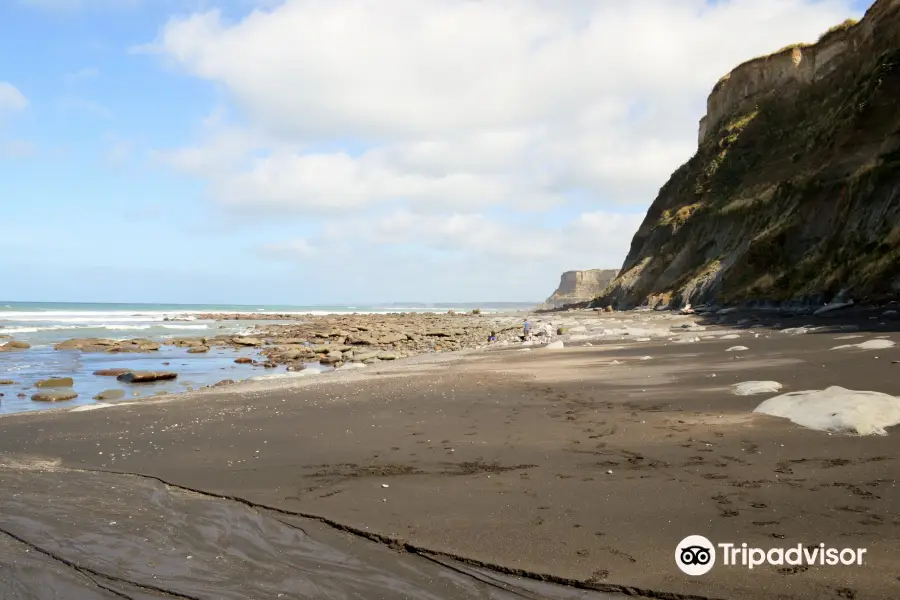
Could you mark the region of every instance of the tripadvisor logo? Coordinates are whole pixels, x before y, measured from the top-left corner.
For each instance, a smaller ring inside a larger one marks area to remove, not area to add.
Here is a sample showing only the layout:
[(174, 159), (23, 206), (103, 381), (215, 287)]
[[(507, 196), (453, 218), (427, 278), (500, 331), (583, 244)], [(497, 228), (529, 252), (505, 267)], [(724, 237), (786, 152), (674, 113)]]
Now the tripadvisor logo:
[(787, 548), (771, 548), (767, 550), (751, 547), (746, 543), (722, 543), (714, 544), (707, 538), (697, 535), (689, 535), (676, 546), (675, 557), (676, 564), (681, 571), (690, 576), (699, 576), (708, 573), (716, 564), (718, 555), (723, 566), (740, 566), (751, 570), (758, 566), (767, 565), (781, 566), (786, 565), (850, 566), (863, 564), (863, 557), (867, 550), (863, 548), (842, 548), (826, 547), (824, 543), (805, 546), (801, 544)]

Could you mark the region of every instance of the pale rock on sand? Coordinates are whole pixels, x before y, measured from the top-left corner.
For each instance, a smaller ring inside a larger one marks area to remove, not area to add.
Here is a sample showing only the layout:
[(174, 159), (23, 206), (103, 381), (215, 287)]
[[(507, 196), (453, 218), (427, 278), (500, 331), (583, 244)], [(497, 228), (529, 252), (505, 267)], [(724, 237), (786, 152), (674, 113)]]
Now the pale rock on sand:
[(745, 346), (734, 346), (727, 349), (726, 352), (738, 352), (745, 351), (749, 350), (749, 348)]
[(544, 348), (545, 349), (549, 350), (562, 349), (565, 347), (563, 341), (559, 340), (557, 340), (546, 345)]
[(833, 347), (832, 350), (857, 348), (857, 349), (868, 350), (876, 350), (890, 348), (895, 346), (895, 342), (891, 340), (881, 339), (874, 339), (876, 340), (871, 340), (858, 344), (850, 344)]
[(639, 360), (646, 361), (646, 360), (650, 360), (653, 358), (650, 356), (643, 356), (642, 358), (641, 356)]
[(849, 335), (839, 336), (832, 339), (836, 340), (858, 339), (865, 336), (857, 334), (855, 335)]
[(347, 363), (335, 369), (336, 371), (340, 371), (362, 369), (367, 368), (367, 365), (360, 362), (350, 362), (352, 363)]
[(780, 331), (784, 334), (794, 335), (805, 334), (815, 330), (815, 327), (809, 325), (805, 325), (805, 326), (793, 328), (787, 328)]
[(68, 412), (80, 412), (96, 410), (111, 407), (116, 405), (104, 403), (96, 403), (98, 404), (80, 406), (72, 409)]
[(857, 391), (835, 386), (822, 390), (801, 391), (784, 394), (767, 400), (758, 406), (754, 412), (788, 419), (797, 424), (814, 430), (856, 433), (860, 435), (887, 435), (886, 428), (900, 423), (900, 398), (874, 391)]
[(776, 393), (781, 390), (782, 384), (775, 381), (748, 381), (732, 385), (734, 395), (744, 396), (767, 393)]
[(720, 337), (719, 339), (725, 340), (729, 340), (741, 338), (739, 334), (728, 334)]
[(700, 338), (696, 336), (692, 337), (684, 338), (677, 339), (676, 338), (675, 343), (690, 343), (699, 342)]

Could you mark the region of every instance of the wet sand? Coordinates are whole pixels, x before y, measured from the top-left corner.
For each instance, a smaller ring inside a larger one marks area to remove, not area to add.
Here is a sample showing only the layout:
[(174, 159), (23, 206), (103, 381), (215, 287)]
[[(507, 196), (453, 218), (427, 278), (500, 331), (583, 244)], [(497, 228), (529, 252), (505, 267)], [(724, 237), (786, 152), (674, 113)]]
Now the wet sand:
[[(900, 342), (898, 333), (878, 332), (845, 342), (842, 332), (790, 335), (762, 328), (742, 331), (738, 340), (702, 340), (692, 343), (613, 341), (555, 351), (512, 347), (410, 366), (392, 365), (324, 380), (252, 386), (88, 412), (51, 412), (0, 418), (0, 454), (7, 463), (0, 471), (0, 528), (30, 543), (79, 550), (53, 516), (64, 514), (72, 531), (109, 539), (96, 530), (129, 514), (147, 524), (181, 515), (205, 525), (186, 529), (181, 544), (209, 560), (213, 546), (238, 549), (244, 544), (217, 533), (232, 516), (186, 503), (162, 512), (135, 496), (154, 483), (137, 477), (103, 474), (115, 480), (107, 485), (76, 478), (78, 491), (66, 492), (74, 469), (137, 474), (212, 495), (233, 498), (299, 516), (315, 517), (321, 532), (336, 533), (322, 522), (342, 527), (356, 541), (394, 542), (388, 562), (422, 558), (416, 551), (530, 576), (544, 576), (610, 593), (622, 591), (666, 598), (891, 598), (900, 596), (900, 491), (896, 488), (900, 435), (857, 437), (806, 430), (785, 420), (750, 413), (767, 396), (733, 396), (729, 385), (750, 380), (775, 380), (784, 384), (783, 392), (839, 386), (900, 394), (900, 349), (833, 351), (831, 347), (884, 335)], [(688, 578), (674, 566), (675, 545), (688, 534), (768, 548), (815, 544), (868, 548), (864, 566), (716, 568), (701, 578)], [(436, 597), (457, 597), (412, 578), (408, 590), (347, 587), (346, 597)], [(211, 565), (196, 571), (167, 571), (168, 585), (225, 576)], [(95, 570), (131, 569), (146, 557), (125, 548)], [(55, 514), (41, 498), (76, 498), (91, 493), (98, 504), (89, 511), (76, 501)], [(33, 494), (12, 513), (4, 507), (25, 488)], [(264, 586), (251, 593), (239, 589), (234, 597), (278, 597)], [(194, 586), (186, 597), (229, 597)], [(283, 597), (313, 597), (300, 583)], [(528, 591), (526, 597), (564, 597), (559, 591)], [(35, 460), (58, 461), (51, 471), (34, 470)], [(744, 353), (725, 352), (736, 343), (750, 348)], [(259, 583), (292, 580), (276, 573)], [(697, 336), (718, 335), (712, 326)]]

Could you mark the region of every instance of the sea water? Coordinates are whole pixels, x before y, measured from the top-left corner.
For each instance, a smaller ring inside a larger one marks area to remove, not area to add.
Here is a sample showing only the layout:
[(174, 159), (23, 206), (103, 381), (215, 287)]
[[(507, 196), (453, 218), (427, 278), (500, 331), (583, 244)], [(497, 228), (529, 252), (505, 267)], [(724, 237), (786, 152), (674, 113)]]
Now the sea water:
[[(374, 306), (206, 305), (0, 302), (0, 345), (12, 339), (30, 344), (31, 349), (0, 353), (0, 379), (14, 380), (15, 385), (0, 385), (0, 414), (44, 409), (63, 406), (70, 407), (96, 403), (92, 398), (103, 390), (124, 388), (126, 396), (122, 401), (148, 397), (158, 392), (175, 393), (210, 385), (225, 379), (241, 380), (257, 375), (284, 372), (286, 367), (267, 369), (234, 363), (236, 357), (257, 357), (255, 348), (236, 349), (213, 346), (207, 354), (189, 354), (187, 349), (164, 345), (157, 352), (111, 354), (53, 350), (54, 343), (73, 338), (99, 338), (118, 339), (145, 338), (160, 342), (179, 337), (210, 337), (248, 333), (257, 325), (271, 325), (285, 322), (274, 320), (205, 320), (197, 317), (205, 313), (243, 313), (309, 315), (404, 312), (445, 312), (450, 308), (461, 311), (479, 307), (485, 312), (527, 309), (531, 304), (494, 304), (485, 306), (450, 304), (402, 304)], [(35, 382), (50, 377), (73, 377), (78, 398), (64, 403), (52, 404), (32, 401), (29, 397), (36, 392)], [(113, 377), (94, 376), (93, 371), (112, 368), (157, 371), (162, 370), (178, 372), (177, 380), (150, 384), (122, 384)]]

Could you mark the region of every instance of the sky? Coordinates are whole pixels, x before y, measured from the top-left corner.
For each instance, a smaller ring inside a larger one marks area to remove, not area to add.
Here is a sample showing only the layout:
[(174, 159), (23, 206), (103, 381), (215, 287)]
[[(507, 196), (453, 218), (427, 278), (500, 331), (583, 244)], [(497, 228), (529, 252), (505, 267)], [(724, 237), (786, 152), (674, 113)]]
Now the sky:
[(25, 301), (319, 304), (408, 301), (540, 301), (552, 293), (563, 270), (620, 267), (639, 223), (669, 175), (696, 152), (697, 126), (713, 83), (742, 61), (798, 41), (809, 41), (849, 16), (859, 18), (872, 2), (842, 0), (315, 0), (3, 0), (0, 4), (0, 299)]

